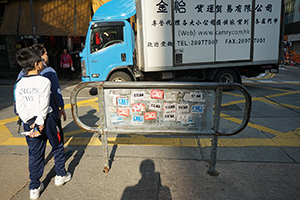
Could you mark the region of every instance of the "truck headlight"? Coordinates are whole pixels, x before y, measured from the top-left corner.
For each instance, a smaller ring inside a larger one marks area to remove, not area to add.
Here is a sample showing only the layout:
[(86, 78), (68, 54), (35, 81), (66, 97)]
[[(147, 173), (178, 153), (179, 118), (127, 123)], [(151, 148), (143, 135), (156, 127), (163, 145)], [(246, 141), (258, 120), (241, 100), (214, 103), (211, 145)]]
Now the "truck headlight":
[(82, 75), (83, 77), (87, 77), (86, 68), (85, 60), (82, 60), (81, 63), (81, 67)]

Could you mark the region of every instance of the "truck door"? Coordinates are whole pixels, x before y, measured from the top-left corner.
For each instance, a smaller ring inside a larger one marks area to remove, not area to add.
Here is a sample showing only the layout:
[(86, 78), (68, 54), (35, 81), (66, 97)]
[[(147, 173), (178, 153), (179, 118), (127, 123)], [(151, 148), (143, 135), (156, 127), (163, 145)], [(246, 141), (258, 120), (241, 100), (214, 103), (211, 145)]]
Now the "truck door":
[(90, 47), (89, 52), (90, 50), (89, 58), (88, 62), (91, 81), (105, 81), (109, 73), (113, 68), (122, 66), (126, 66), (128, 63), (127, 54), (128, 48), (128, 44), (124, 35), (125, 23), (121, 21), (122, 22), (102, 22), (96, 23), (91, 26), (90, 34)]

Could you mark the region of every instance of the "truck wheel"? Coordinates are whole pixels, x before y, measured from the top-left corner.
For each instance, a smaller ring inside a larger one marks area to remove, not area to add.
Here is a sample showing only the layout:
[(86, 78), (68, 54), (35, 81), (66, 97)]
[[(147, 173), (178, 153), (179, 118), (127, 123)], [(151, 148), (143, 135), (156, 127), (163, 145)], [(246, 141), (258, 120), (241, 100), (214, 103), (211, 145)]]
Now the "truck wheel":
[(109, 80), (107, 81), (120, 82), (132, 81), (131, 77), (126, 73), (121, 71), (120, 71), (113, 73), (109, 78)]
[(220, 69), (222, 70), (218, 71), (214, 77), (213, 81), (215, 82), (230, 83), (239, 83), (240, 81), (239, 75), (232, 69)]

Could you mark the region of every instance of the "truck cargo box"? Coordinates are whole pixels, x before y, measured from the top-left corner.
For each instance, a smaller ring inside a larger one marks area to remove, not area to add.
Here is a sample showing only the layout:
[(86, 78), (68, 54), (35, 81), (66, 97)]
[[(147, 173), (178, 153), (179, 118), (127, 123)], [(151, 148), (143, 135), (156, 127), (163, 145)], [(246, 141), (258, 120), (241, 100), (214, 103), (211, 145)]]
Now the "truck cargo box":
[(229, 67), (234, 66), (261, 65), (278, 63), (279, 57), (280, 41), (282, 21), (282, 0), (231, 0), (229, 1), (221, 0), (136, 0), (137, 38), (136, 44), (137, 48), (137, 64), (143, 72), (189, 69)]

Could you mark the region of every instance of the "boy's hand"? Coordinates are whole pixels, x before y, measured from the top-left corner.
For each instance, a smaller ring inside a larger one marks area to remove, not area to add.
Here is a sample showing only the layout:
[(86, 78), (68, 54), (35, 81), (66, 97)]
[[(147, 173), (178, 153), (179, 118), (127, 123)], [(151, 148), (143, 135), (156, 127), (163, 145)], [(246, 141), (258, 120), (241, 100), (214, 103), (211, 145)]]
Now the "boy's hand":
[(61, 107), (60, 112), (60, 119), (63, 115), (63, 121), (66, 121), (66, 115), (65, 111), (63, 107)]
[(40, 136), (41, 134), (34, 129), (32, 129), (29, 134), (29, 138), (30, 136), (31, 138)]
[(39, 130), (37, 130), (33, 127), (35, 127), (35, 123), (31, 125), (30, 128), (32, 128), (32, 129), (29, 134), (29, 137), (36, 137), (40, 136), (42, 131), (44, 127), (45, 126), (41, 125), (38, 126)]
[(44, 127), (43, 125), (39, 125), (39, 130), (41, 133)]

